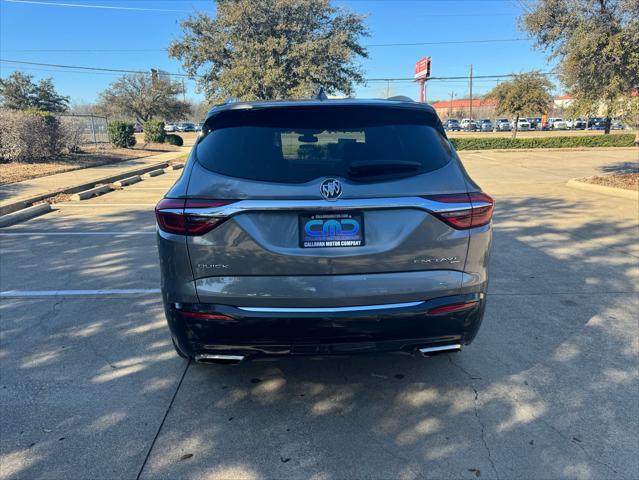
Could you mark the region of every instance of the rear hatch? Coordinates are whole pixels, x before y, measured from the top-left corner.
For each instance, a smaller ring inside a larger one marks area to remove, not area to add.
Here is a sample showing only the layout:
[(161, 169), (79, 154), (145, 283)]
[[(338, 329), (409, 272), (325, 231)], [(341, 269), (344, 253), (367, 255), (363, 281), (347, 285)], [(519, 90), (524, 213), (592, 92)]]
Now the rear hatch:
[[(212, 219), (215, 226), (205, 233), (186, 237), (194, 278), (249, 276), (286, 276), (380, 274), (429, 270), (462, 270), (468, 249), (468, 230), (455, 228), (434, 211), (446, 207), (450, 210), (465, 208), (468, 200), (465, 176), (436, 116), (426, 108), (405, 108), (381, 106), (333, 106), (320, 104), (231, 110), (222, 112), (206, 122), (203, 135), (194, 150), (195, 162), (191, 169), (186, 210), (195, 220), (205, 222)], [(198, 290), (201, 302), (216, 301), (215, 297)]]

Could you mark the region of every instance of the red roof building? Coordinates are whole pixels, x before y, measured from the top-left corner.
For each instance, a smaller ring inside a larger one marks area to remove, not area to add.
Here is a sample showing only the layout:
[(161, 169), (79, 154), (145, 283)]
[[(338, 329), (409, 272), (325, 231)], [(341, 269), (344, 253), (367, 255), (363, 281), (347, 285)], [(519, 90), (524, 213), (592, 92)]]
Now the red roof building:
[[(431, 106), (437, 110), (442, 109), (466, 109), (470, 107), (471, 103), (471, 99), (458, 99), (450, 101), (450, 100), (439, 101), (431, 103)], [(486, 107), (493, 107), (496, 105), (496, 101), (493, 99), (473, 99), (472, 104), (473, 108)]]

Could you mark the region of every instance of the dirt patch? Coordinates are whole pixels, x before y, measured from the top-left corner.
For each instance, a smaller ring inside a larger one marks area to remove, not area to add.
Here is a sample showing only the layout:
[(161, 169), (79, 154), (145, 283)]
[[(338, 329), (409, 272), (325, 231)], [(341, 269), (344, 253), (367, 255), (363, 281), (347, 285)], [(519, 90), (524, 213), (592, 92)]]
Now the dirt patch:
[(51, 197), (32, 203), (35, 205), (46, 203), (51, 204), (66, 202), (70, 200), (71, 196), (70, 194), (61, 193)]
[(120, 162), (137, 158), (146, 157), (169, 151), (178, 151), (178, 147), (162, 144), (146, 144), (127, 149), (104, 146), (91, 146), (83, 148), (82, 152), (62, 156), (50, 161), (16, 162), (0, 163), (0, 185), (7, 184), (73, 170), (93, 167)]
[(639, 187), (639, 173), (629, 173), (625, 174), (617, 174), (601, 176), (596, 176), (578, 179), (577, 181), (585, 183), (593, 184), (615, 188), (638, 191)]

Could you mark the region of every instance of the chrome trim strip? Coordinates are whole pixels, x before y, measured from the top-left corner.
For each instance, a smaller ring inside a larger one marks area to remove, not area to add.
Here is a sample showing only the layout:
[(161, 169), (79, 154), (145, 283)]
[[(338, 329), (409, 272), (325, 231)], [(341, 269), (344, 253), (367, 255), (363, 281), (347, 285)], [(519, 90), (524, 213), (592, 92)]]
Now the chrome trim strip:
[(195, 354), (195, 360), (199, 362), (199, 361), (204, 360), (221, 360), (242, 361), (245, 357), (242, 355), (232, 355), (210, 354)]
[(438, 346), (434, 347), (430, 347), (420, 348), (419, 350), (422, 354), (441, 351), (456, 350), (461, 350), (461, 344), (451, 344), (453, 345)]
[(310, 307), (306, 308), (270, 307), (236, 307), (239, 309), (246, 311), (268, 313), (266, 312), (287, 313), (326, 313), (349, 312), (364, 311), (388, 309), (392, 309), (412, 307), (418, 306), (424, 303), (424, 301), (415, 301), (417, 302), (412, 302), (389, 304), (368, 305), (360, 306), (336, 307)]
[(418, 209), (430, 212), (439, 213), (463, 210), (491, 205), (486, 202), (477, 202), (473, 204), (469, 202), (451, 203), (446, 203), (420, 197), (395, 197), (391, 198), (373, 198), (345, 199), (341, 198), (336, 201), (329, 201), (321, 199), (311, 200), (298, 199), (267, 200), (253, 199), (241, 200), (224, 206), (209, 208), (185, 208), (185, 213), (201, 216), (220, 217), (226, 217), (249, 211), (274, 211), (291, 210), (334, 211), (360, 209), (386, 209), (409, 208)]

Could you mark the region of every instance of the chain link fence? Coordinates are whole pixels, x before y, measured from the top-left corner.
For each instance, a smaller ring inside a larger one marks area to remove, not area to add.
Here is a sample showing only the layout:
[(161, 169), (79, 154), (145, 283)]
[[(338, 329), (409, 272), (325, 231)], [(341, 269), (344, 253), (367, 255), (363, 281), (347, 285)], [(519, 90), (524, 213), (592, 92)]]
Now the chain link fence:
[(71, 130), (76, 138), (77, 145), (82, 145), (93, 144), (95, 145), (109, 142), (107, 131), (107, 117), (89, 114), (60, 114), (57, 118)]

